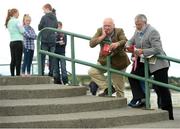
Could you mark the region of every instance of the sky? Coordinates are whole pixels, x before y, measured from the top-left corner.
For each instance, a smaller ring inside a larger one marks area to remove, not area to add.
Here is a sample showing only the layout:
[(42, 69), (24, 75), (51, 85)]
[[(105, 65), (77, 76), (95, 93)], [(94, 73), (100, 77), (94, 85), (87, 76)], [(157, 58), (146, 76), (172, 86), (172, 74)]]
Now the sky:
[[(178, 0), (6, 0), (0, 3), (0, 32), (1, 36), (0, 49), (0, 64), (10, 63), (9, 34), (7, 30), (4, 25), (8, 9), (14, 8), (18, 9), (20, 14), (19, 19), (21, 21), (24, 14), (29, 14), (32, 18), (31, 26), (35, 29), (36, 33), (39, 34), (37, 29), (41, 18), (44, 14), (42, 8), (44, 4), (49, 3), (56, 9), (57, 16), (58, 20), (63, 21), (63, 30), (84, 35), (89, 36), (93, 36), (97, 29), (102, 26), (103, 20), (108, 17), (114, 18), (115, 26), (118, 28), (123, 28), (124, 31), (127, 38), (130, 39), (134, 32), (135, 31), (134, 18), (137, 14), (142, 13), (146, 15), (148, 19), (148, 23), (150, 24), (158, 30), (160, 34), (164, 50), (168, 56), (172, 57), (179, 58), (179, 45), (178, 41), (180, 26), (180, 19), (179, 15), (180, 9)], [(77, 39), (76, 37), (75, 42), (75, 54), (76, 58), (87, 61), (92, 63), (96, 63), (98, 57), (99, 47), (94, 48), (90, 48), (88, 40)], [(169, 76), (175, 76), (180, 77), (180, 64), (172, 63), (169, 72)], [(77, 67), (76, 72), (79, 74), (86, 74), (89, 68), (81, 65), (76, 65)], [(69, 41), (66, 50), (66, 56), (70, 57), (70, 43)], [(67, 62), (67, 67), (68, 71), (71, 71), (70, 64), (71, 63)], [(127, 69), (128, 73), (132, 66), (129, 66)], [(4, 70), (0, 66), (0, 74)]]

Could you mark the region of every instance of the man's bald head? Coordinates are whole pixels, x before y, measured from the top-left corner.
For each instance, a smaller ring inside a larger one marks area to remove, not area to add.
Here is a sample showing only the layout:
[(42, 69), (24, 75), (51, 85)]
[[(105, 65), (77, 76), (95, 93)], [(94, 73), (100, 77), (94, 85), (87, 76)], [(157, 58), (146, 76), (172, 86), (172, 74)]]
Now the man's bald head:
[(103, 22), (103, 28), (105, 32), (107, 35), (111, 34), (115, 27), (114, 20), (111, 18), (105, 18)]
[(103, 24), (108, 23), (113, 25), (114, 24), (114, 20), (111, 18), (105, 18), (103, 22)]

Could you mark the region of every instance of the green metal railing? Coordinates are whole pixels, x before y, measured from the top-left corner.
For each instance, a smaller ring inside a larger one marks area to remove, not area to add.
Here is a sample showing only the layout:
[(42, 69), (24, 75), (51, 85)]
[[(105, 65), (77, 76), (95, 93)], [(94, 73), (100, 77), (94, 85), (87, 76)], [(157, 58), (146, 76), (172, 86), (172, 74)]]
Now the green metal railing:
[[(155, 84), (160, 86), (169, 88), (176, 91), (180, 91), (180, 87), (174, 86), (176, 85), (167, 84), (153, 80), (150, 78), (149, 77), (148, 70), (149, 72), (148, 63), (148, 59), (145, 58), (145, 64), (144, 62), (145, 68), (145, 77), (143, 77), (128, 73), (124, 72), (114, 69), (111, 68), (110, 57), (111, 56), (108, 56), (107, 61), (107, 65), (105, 66), (103, 66), (95, 64), (80, 60), (76, 59), (75, 56), (74, 39), (75, 37), (87, 40), (88, 40), (92, 39), (90, 37), (78, 34), (65, 31), (52, 28), (45, 28), (39, 32), (37, 40), (37, 49), (38, 67), (38, 73), (40, 76), (42, 72), (41, 65), (41, 54), (44, 54), (58, 58), (61, 58), (71, 62), (72, 70), (72, 85), (77, 85), (76, 72), (76, 68), (75, 63), (80, 64), (104, 70), (108, 71), (107, 72), (108, 90), (108, 95), (110, 96), (112, 95), (111, 82), (111, 73), (114, 73), (140, 80), (144, 81), (145, 82), (146, 108), (149, 109), (150, 107), (150, 88), (149, 84)], [(41, 34), (44, 30), (48, 30), (46, 29), (56, 32), (60, 32), (65, 33), (65, 34), (70, 36), (71, 38), (71, 58), (67, 57), (57, 54), (50, 52), (45, 51), (40, 49), (40, 46)], [(172, 58), (167, 56), (157, 55), (157, 57), (161, 59), (165, 59), (173, 62), (180, 63), (180, 60), (178, 59)]]
[[(34, 70), (34, 66), (38, 65), (36, 64), (38, 63), (32, 63), (31, 67), (31, 71), (32, 75), (35, 75)], [(0, 67), (5, 67), (10, 66), (10, 64), (0, 64)], [(8, 75), (8, 74), (7, 73), (7, 75)]]

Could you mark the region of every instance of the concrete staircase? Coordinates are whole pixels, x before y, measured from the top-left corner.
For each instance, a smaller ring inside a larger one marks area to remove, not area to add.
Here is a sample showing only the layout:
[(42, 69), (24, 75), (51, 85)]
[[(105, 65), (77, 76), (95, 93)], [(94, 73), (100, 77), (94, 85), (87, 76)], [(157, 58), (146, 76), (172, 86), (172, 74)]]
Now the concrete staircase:
[(52, 84), (51, 78), (45, 76), (41, 77), (32, 77), (0, 77), (0, 128), (13, 128), (11, 127), (20, 128), (60, 128), (94, 128), (115, 127), (119, 127), (125, 125), (145, 123), (159, 121), (168, 120), (168, 116), (167, 112), (159, 110), (152, 110), (134, 109), (126, 107), (128, 101), (124, 98), (104, 97), (98, 97), (86, 95), (87, 88), (83, 86), (64, 86)]

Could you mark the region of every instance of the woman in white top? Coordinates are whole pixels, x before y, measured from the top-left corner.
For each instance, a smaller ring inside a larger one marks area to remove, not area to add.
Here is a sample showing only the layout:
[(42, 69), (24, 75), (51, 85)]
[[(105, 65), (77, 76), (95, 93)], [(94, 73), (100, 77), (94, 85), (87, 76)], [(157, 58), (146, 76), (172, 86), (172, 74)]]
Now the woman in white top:
[(16, 76), (19, 76), (20, 75), (21, 65), (22, 56), (23, 46), (23, 35), (24, 29), (22, 25), (20, 23), (18, 19), (19, 15), (19, 14), (18, 10), (13, 8), (13, 9), (8, 10), (7, 19), (6, 17), (5, 25), (9, 32), (11, 41), (10, 40), (10, 45), (11, 59), (10, 68), (11, 76), (15, 76), (15, 69), (16, 71)]

